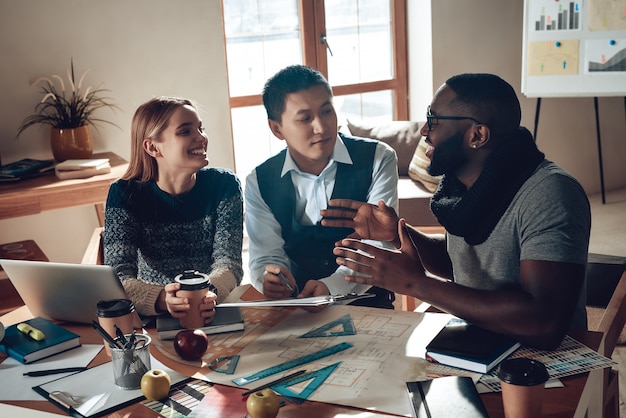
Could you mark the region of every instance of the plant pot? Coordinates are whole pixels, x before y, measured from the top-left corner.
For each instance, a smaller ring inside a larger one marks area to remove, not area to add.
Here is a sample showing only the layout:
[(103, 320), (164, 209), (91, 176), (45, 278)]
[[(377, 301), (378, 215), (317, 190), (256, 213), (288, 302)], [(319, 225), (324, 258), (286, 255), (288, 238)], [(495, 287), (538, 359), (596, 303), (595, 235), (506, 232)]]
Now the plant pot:
[(85, 125), (76, 128), (64, 129), (51, 128), (51, 148), (54, 158), (58, 163), (69, 159), (83, 159), (90, 158), (93, 153), (93, 143), (91, 131), (89, 125)]

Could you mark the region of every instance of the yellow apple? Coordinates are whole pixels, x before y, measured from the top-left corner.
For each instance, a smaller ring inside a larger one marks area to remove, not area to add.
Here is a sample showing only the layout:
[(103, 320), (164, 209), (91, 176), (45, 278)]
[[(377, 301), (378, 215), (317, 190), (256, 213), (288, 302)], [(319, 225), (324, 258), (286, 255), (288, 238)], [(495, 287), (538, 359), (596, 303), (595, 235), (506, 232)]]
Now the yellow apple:
[(142, 376), (141, 383), (141, 390), (143, 394), (148, 400), (155, 401), (164, 399), (168, 396), (171, 384), (170, 376), (165, 371), (158, 369), (151, 369)]
[(251, 418), (273, 418), (277, 416), (280, 406), (280, 402), (278, 396), (270, 389), (266, 389), (252, 393), (248, 398), (246, 404), (248, 412)]

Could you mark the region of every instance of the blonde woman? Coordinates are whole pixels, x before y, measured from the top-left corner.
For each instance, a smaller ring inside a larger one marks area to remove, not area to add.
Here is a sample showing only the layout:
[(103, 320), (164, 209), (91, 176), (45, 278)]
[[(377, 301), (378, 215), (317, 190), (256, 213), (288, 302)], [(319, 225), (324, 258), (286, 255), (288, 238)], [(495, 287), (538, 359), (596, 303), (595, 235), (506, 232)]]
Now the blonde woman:
[(159, 97), (150, 100), (139, 107), (133, 118), (131, 130), (131, 159), (127, 172), (110, 187), (106, 207), (104, 237), (105, 263), (114, 267), (129, 297), (142, 316), (153, 316), (168, 312), (176, 318), (184, 317), (189, 309), (188, 299), (175, 297), (180, 285), (174, 282), (174, 277), (189, 269), (208, 274), (215, 289), (207, 294), (200, 306), (206, 324), (213, 320), (215, 304), (223, 300), (240, 282), (243, 274), (242, 267), (243, 205), (240, 182), (234, 173), (226, 169), (207, 167), (208, 140), (196, 105), (186, 98)]

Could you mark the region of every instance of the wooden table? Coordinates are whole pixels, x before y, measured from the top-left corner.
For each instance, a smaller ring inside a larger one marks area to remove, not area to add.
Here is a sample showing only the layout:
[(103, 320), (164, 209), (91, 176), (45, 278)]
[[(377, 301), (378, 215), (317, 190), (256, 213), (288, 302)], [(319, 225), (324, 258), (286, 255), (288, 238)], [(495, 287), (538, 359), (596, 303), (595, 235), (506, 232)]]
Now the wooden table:
[(50, 174), (9, 184), (0, 184), (0, 219), (6, 219), (14, 217), (37, 214), (45, 211), (84, 205), (95, 205), (100, 225), (103, 226), (103, 205), (106, 200), (110, 184), (125, 173), (128, 165), (127, 161), (112, 152), (94, 153), (92, 158), (109, 158), (112, 169), (110, 173), (95, 176), (83, 179), (60, 180), (54, 174)]
[[(561, 379), (565, 387), (546, 390), (542, 417), (583, 417), (591, 405), (590, 416), (600, 416), (593, 400), (600, 398), (602, 370), (589, 372)], [(306, 400), (302, 405), (289, 404), (281, 408), (278, 418), (313, 418), (341, 416), (376, 417), (374, 416), (387, 417), (392, 415), (378, 414), (355, 408)], [(83, 344), (102, 344), (102, 339), (91, 326), (64, 323), (63, 326), (79, 334)], [(491, 417), (504, 417), (501, 393), (489, 393), (480, 395)], [(156, 417), (161, 416), (138, 403), (118, 411), (110, 416), (117, 417)], [(197, 366), (174, 362), (154, 348), (151, 354), (167, 366), (184, 374), (191, 376), (198, 370)], [(49, 402), (43, 401), (3, 401), (3, 403), (60, 414), (61, 411)], [(593, 349), (597, 350), (601, 339), (601, 333), (572, 331), (570, 335)], [(29, 310), (24, 306), (0, 317), (0, 321), (7, 326), (32, 317)], [(95, 366), (110, 360), (102, 349), (89, 366)], [(155, 329), (147, 329), (153, 338), (157, 338)], [(6, 357), (0, 353), (0, 362)], [(407, 396), (402, 393), (397, 396)], [(241, 402), (241, 397), (235, 401)]]

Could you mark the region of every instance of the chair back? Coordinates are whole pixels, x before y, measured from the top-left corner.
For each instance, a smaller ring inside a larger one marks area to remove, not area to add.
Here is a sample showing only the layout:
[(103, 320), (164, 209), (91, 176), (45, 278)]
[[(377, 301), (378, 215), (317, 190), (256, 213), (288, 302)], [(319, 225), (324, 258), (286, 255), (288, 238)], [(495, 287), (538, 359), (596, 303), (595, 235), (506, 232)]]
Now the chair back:
[(104, 264), (104, 256), (103, 239), (102, 235), (103, 231), (103, 227), (97, 227), (93, 232), (87, 247), (85, 251), (82, 259), (81, 264), (96, 264), (100, 265)]

